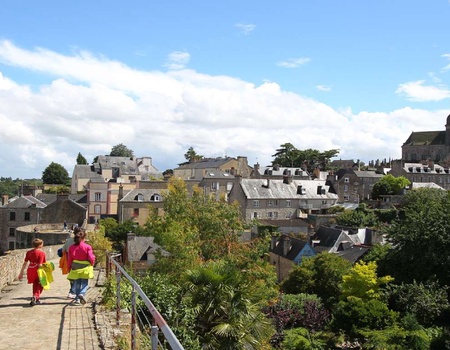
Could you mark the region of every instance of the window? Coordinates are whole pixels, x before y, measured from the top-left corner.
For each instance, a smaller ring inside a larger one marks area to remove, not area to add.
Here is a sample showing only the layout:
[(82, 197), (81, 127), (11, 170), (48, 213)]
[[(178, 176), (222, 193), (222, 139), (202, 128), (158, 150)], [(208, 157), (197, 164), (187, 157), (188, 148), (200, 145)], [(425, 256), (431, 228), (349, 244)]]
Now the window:
[(286, 207), (291, 207), (291, 200), (286, 200)]
[(268, 207), (272, 207), (273, 205), (273, 201), (272, 200), (268, 200)]
[(97, 205), (94, 206), (94, 213), (96, 214), (100, 214), (101, 212), (101, 206), (97, 204)]
[(227, 191), (231, 191), (232, 187), (233, 187), (233, 182), (227, 182)]
[(276, 219), (278, 218), (278, 212), (274, 212), (273, 214), (273, 218)]
[(14, 212), (10, 212), (10, 219), (8, 220), (13, 221), (17, 220), (16, 219), (16, 213)]
[(211, 185), (211, 190), (214, 191), (218, 190), (219, 186), (220, 185), (216, 182), (212, 182)]
[(10, 241), (9, 244), (8, 250), (9, 249), (10, 250), (14, 250), (15, 248), (15, 242), (14, 241)]
[(24, 215), (24, 221), (30, 221), (31, 219), (30, 212), (25, 212)]
[(349, 201), (349, 196), (347, 195), (345, 196), (344, 197), (344, 201)]
[(101, 193), (100, 192), (96, 192), (95, 195), (95, 201), (101, 201)]
[(272, 218), (273, 217), (273, 213), (272, 212), (268, 212), (267, 215), (268, 218)]
[(133, 215), (134, 217), (138, 217), (139, 215), (139, 208), (134, 208), (133, 211)]
[(287, 213), (286, 211), (286, 216), (285, 217), (286, 219), (290, 219), (292, 215), (292, 213), (288, 211)]
[(344, 180), (345, 183), (349, 183), (349, 178), (347, 177), (345, 177)]
[(9, 235), (10, 237), (14, 237), (15, 235), (15, 228), (9, 228)]
[(344, 192), (348, 192), (348, 185), (344, 185)]
[(259, 216), (257, 212), (254, 212), (253, 214), (253, 218), (258, 218)]
[(253, 203), (253, 207), (258, 208), (259, 206), (259, 200), (254, 200)]
[(159, 194), (153, 194), (150, 198), (151, 202), (152, 201), (158, 202), (161, 201), (161, 198)]

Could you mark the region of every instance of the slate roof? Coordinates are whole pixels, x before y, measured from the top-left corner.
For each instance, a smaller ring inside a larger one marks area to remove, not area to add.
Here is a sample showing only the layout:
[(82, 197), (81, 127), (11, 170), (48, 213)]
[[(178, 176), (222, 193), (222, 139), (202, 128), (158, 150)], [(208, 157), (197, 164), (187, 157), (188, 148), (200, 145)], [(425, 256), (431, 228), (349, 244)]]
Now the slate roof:
[(314, 245), (314, 249), (319, 252), (320, 251), (324, 251), (333, 248), (341, 234), (343, 230), (324, 226), (321, 226), (318, 230), (313, 237), (313, 241), (321, 241), (316, 245)]
[[(324, 199), (338, 199), (337, 195), (329, 192), (329, 186), (325, 185), (325, 181), (321, 180), (294, 180), (290, 183), (284, 183), (283, 180), (273, 179), (268, 180), (266, 179), (241, 179), (240, 185), (247, 199), (278, 199), (282, 198), (303, 199), (319, 198)], [(325, 194), (318, 194), (317, 191), (318, 186), (322, 186), (322, 188), (326, 189)], [(305, 194), (297, 194), (298, 186), (300, 186), (305, 190)]]
[(354, 171), (355, 175), (357, 175), (358, 178), (381, 178), (385, 175), (376, 173), (373, 171)]
[(260, 174), (276, 176), (280, 176), (287, 175), (289, 171), (291, 176), (301, 176), (305, 177), (309, 176), (308, 172), (298, 167), (278, 167), (269, 166), (265, 167), (261, 167), (259, 170)]
[[(285, 235), (281, 235), (277, 240), (277, 242), (274, 248), (269, 251), (277, 255), (282, 256), (287, 259), (294, 261), (294, 260), (297, 256), (308, 243), (299, 239), (293, 237), (289, 237)], [(286, 257), (283, 253), (283, 240), (284, 240), (289, 238), (290, 242), (290, 249), (287, 254)]]
[(191, 162), (184, 163), (179, 165), (179, 167), (175, 169), (177, 170), (182, 169), (199, 169), (218, 168), (221, 166), (234, 159), (235, 158), (229, 157), (219, 157), (217, 158), (206, 158), (199, 161)]
[(412, 132), (409, 137), (405, 142), (402, 147), (405, 146), (409, 146), (432, 145), (445, 145), (445, 141), (446, 131), (423, 131), (421, 132)]
[(125, 157), (107, 156), (99, 156), (97, 161), (102, 169), (110, 169), (114, 167), (120, 168), (120, 174), (139, 174), (136, 161), (134, 158)]
[(77, 164), (74, 168), (74, 173), (78, 178), (82, 178), (84, 179), (88, 178), (92, 179), (97, 178), (102, 178), (101, 174), (99, 174), (100, 169), (98, 166), (96, 169), (95, 165), (81, 165)]
[[(35, 197), (39, 200), (47, 205), (52, 203), (57, 200), (57, 195), (53, 193), (37, 193)], [(87, 194), (69, 194), (67, 198), (79, 204), (86, 204), (87, 202)]]
[(133, 189), (127, 193), (120, 201), (121, 202), (138, 202), (137, 198), (136, 198), (140, 193), (143, 197), (143, 200), (139, 202), (148, 202), (152, 201), (151, 198), (154, 194), (158, 194), (161, 197), (163, 197), (163, 193), (167, 193), (167, 189)]
[(353, 263), (357, 262), (360, 258), (370, 250), (370, 247), (365, 246), (353, 245), (351, 247), (341, 251), (336, 252), (337, 255)]
[(127, 261), (130, 262), (135, 261), (146, 260), (146, 255), (150, 253), (154, 253), (160, 250), (164, 256), (168, 254), (166, 251), (162, 250), (160, 246), (154, 242), (154, 237), (135, 236), (131, 238), (129, 237), (127, 241)]
[(32, 207), (43, 208), (47, 206), (45, 203), (36, 198), (32, 196), (23, 196), (15, 199), (5, 205), (5, 207), (12, 208), (27, 208)]

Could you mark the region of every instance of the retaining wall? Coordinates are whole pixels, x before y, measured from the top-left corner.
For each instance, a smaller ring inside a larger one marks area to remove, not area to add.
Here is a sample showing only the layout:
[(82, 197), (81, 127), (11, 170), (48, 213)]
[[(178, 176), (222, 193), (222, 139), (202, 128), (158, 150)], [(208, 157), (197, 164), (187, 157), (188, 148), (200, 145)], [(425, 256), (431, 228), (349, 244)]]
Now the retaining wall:
[[(18, 249), (16, 250), (8, 251), (6, 255), (0, 257), (0, 290), (9, 284), (16, 280), (22, 266), (26, 252), (30, 249)], [(62, 245), (54, 245), (52, 246), (45, 246), (41, 249), (46, 253), (47, 260), (52, 260), (58, 258), (57, 251)], [(55, 268), (59, 268), (56, 265)], [(26, 280), (26, 275), (24, 277)]]

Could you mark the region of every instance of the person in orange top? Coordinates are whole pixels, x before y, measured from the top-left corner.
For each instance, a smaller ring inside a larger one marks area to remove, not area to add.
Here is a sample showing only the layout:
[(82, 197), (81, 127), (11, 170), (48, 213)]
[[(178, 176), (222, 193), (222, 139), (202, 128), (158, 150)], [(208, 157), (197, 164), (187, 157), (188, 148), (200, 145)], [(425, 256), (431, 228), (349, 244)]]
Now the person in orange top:
[(30, 302), (30, 307), (40, 303), (40, 297), (43, 290), (43, 286), (40, 283), (37, 271), (46, 261), (46, 255), (44, 251), (42, 251), (43, 244), (43, 240), (35, 238), (32, 243), (33, 249), (26, 252), (25, 258), (20, 272), (18, 278), (20, 280), (22, 280), (25, 269), (28, 264), (27, 273), (27, 280), (29, 284), (32, 284), (32, 291), (33, 295)]

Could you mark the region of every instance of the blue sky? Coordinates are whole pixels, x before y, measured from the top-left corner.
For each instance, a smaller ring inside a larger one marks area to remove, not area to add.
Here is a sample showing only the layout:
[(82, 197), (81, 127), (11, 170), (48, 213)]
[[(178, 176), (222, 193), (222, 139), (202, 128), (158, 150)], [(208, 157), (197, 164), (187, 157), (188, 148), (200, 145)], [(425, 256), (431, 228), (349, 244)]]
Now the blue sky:
[(162, 171), (184, 161), (184, 153), (191, 146), (203, 156), (247, 156), (250, 164), (268, 165), (279, 145), (289, 142), (299, 149), (313, 148), (321, 150), (340, 149), (339, 158), (368, 160), (400, 157), (402, 144), (412, 131), (443, 130), (446, 118), (450, 113), (450, 45), (449, 36), (450, 0), (416, 1), (307, 0), (271, 1), (83, 1), (40, 1), (4, 0), (0, 9), (0, 176), (25, 178), (38, 177), (51, 161), (63, 164), (71, 175), (79, 151), (90, 161), (97, 155), (109, 153), (112, 146), (122, 142), (133, 150), (136, 156), (151, 156), (155, 166)]

